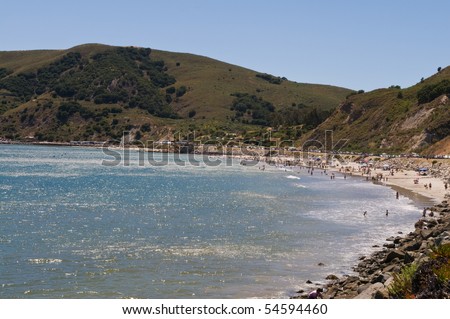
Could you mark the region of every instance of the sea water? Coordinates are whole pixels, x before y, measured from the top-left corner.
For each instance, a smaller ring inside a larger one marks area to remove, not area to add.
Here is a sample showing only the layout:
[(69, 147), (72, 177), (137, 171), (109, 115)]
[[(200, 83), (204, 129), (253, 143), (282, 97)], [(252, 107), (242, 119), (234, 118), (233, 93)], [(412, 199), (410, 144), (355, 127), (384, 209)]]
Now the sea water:
[[(85, 148), (3, 145), (0, 149), (0, 298), (286, 298), (305, 285), (305, 281), (322, 282), (328, 274), (350, 274), (359, 257), (374, 251), (373, 245), (382, 245), (386, 237), (411, 230), (422, 211), (409, 199), (402, 196), (397, 200), (392, 189), (364, 181), (361, 177), (337, 175), (335, 180), (317, 169), (312, 176), (306, 169), (251, 166), (239, 166), (239, 161), (219, 157), (211, 159), (222, 164), (217, 166), (189, 161), (193, 155), (179, 155), (177, 159), (159, 154), (136, 152), (114, 156), (99, 149)], [(149, 163), (148, 156), (160, 164)]]

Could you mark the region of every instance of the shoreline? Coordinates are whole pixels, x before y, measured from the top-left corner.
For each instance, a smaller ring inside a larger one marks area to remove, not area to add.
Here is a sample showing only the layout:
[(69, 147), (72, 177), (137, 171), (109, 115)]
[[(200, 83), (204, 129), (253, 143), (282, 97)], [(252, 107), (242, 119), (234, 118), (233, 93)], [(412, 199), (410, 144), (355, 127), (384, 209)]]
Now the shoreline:
[[(389, 299), (394, 297), (390, 295), (390, 290), (394, 281), (395, 275), (400, 273), (402, 269), (409, 266), (413, 263), (420, 265), (428, 262), (432, 247), (445, 244), (450, 244), (450, 192), (444, 188), (444, 182), (449, 182), (449, 177), (420, 176), (414, 171), (402, 169), (399, 175), (388, 176), (387, 180), (383, 179), (372, 179), (367, 175), (350, 172), (342, 172), (339, 168), (329, 171), (341, 175), (350, 175), (354, 178), (358, 176), (374, 184), (391, 188), (394, 192), (393, 196), (404, 196), (412, 200), (415, 206), (419, 208), (424, 207), (426, 215), (418, 219), (416, 223), (412, 225), (414, 230), (406, 235), (400, 232), (391, 236), (383, 243), (372, 247), (376, 249), (368, 256), (360, 257), (351, 268), (356, 275), (337, 276), (333, 274), (328, 275), (323, 281), (314, 283), (308, 280), (304, 286), (308, 291), (301, 289), (290, 299), (307, 299), (310, 291), (320, 287), (324, 290), (323, 299)], [(418, 292), (412, 297), (417, 298), (450, 299), (450, 289), (448, 285), (439, 291), (430, 292), (430, 289)], [(432, 183), (432, 188), (425, 188), (425, 183)], [(419, 184), (414, 183), (415, 178), (419, 178)], [(375, 176), (378, 170), (374, 170)]]

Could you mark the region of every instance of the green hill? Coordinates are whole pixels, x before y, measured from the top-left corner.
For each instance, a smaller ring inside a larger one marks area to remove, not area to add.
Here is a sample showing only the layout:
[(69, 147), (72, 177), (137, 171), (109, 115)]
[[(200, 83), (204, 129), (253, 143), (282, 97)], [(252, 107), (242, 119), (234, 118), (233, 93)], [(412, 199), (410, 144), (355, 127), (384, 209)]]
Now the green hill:
[(280, 136), (284, 134), (282, 127), (293, 126), (298, 128), (297, 136), (316, 126), (328, 116), (330, 111), (352, 91), (342, 88), (323, 85), (296, 83), (283, 78), (261, 73), (201, 56), (132, 47), (115, 47), (97, 44), (87, 44), (64, 50), (47, 50), (0, 52), (0, 137), (15, 139), (32, 139), (44, 141), (101, 140), (120, 137), (123, 131), (131, 131), (137, 140), (161, 138), (172, 132), (182, 130), (194, 130), (210, 138), (217, 137), (218, 130), (246, 135), (250, 132), (262, 132), (270, 126), (280, 127)]
[(376, 90), (366, 93), (352, 94), (343, 102), (339, 106), (331, 116), (314, 130), (302, 137), (302, 142), (311, 139), (323, 140), (324, 130), (332, 130), (335, 142), (343, 138), (349, 140), (345, 148), (349, 150), (363, 151), (377, 153), (407, 153), (414, 152), (418, 153), (442, 155), (450, 153), (450, 103), (448, 97), (450, 93), (450, 67), (446, 67), (427, 79), (423, 79), (414, 86), (404, 89), (394, 86), (390, 88)]

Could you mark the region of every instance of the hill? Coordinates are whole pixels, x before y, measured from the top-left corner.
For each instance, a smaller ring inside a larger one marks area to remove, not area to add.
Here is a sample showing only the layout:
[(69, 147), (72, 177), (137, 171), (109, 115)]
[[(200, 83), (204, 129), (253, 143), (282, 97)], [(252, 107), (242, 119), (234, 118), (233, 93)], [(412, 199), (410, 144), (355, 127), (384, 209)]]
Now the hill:
[[(250, 132), (263, 132), (270, 126), (283, 127), (294, 126), (298, 128), (297, 136), (316, 126), (327, 117), (332, 109), (352, 91), (344, 88), (322, 85), (295, 83), (284, 78), (254, 71), (201, 56), (133, 47), (115, 47), (98, 44), (87, 44), (64, 50), (47, 50), (0, 52), (0, 136), (12, 139), (25, 139), (46, 141), (95, 140), (118, 139), (124, 131), (132, 131), (134, 139), (159, 139), (175, 131), (195, 130), (208, 138), (218, 137), (218, 130), (244, 135)], [(280, 137), (287, 133), (280, 129)]]
[(333, 130), (333, 140), (348, 139), (345, 150), (363, 151), (371, 153), (411, 153), (411, 152), (434, 155), (445, 155), (450, 153), (450, 103), (448, 97), (450, 93), (450, 67), (440, 70), (428, 79), (423, 79), (414, 86), (403, 89), (397, 86), (372, 91), (367, 93), (351, 94), (343, 101), (331, 116), (315, 129), (302, 137), (302, 142), (311, 139), (323, 140), (324, 130)]

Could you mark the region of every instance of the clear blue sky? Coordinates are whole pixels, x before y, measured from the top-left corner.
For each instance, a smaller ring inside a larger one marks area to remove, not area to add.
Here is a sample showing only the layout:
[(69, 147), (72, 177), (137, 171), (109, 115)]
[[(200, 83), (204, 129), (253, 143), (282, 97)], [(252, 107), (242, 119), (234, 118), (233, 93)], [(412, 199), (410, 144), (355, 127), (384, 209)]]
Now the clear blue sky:
[(437, 67), (447, 67), (450, 63), (450, 0), (379, 0), (375, 1), (353, 0), (280, 0), (276, 1), (224, 0), (170, 0), (166, 1), (138, 0), (119, 1), (73, 0), (47, 0), (38, 1), (14, 0), (1, 3), (0, 34), (0, 50), (65, 49), (76, 45), (93, 42), (114, 45), (133, 45), (171, 51), (195, 53), (259, 71), (285, 77), (298, 82), (331, 84), (356, 89), (370, 90), (395, 85), (407, 87), (436, 72)]

